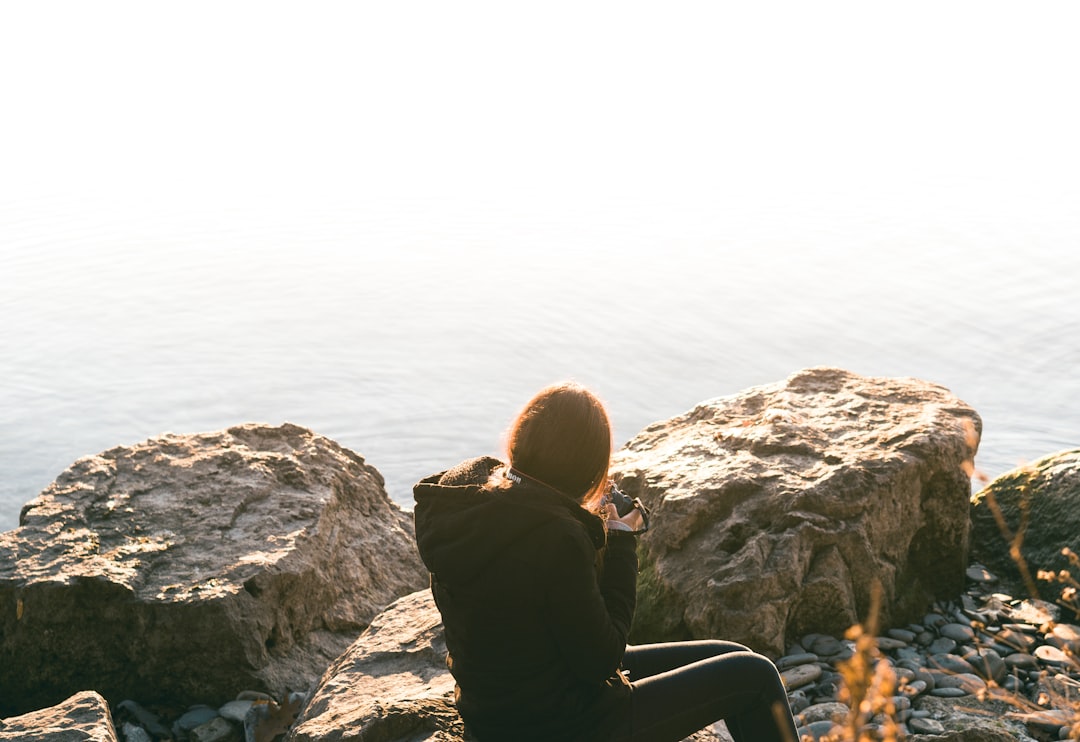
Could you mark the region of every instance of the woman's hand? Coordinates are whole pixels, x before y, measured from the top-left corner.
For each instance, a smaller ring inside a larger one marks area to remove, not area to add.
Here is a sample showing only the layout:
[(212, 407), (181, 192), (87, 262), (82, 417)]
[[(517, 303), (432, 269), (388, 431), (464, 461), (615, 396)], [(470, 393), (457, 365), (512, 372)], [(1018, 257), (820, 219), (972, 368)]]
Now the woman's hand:
[[(644, 520), (641, 512), (636, 507), (624, 516), (620, 518), (614, 504), (609, 503), (604, 506), (608, 530), (627, 530), (632, 532), (636, 532), (642, 530), (644, 526)], [(613, 527), (612, 523), (618, 523), (627, 527), (623, 528), (617, 526)]]

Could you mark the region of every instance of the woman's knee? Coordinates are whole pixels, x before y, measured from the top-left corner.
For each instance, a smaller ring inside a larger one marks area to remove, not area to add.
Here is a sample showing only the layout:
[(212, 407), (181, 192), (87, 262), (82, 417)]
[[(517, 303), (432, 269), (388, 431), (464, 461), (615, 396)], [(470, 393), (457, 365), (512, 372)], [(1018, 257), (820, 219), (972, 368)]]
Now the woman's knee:
[(734, 642), (722, 640), (697, 640), (684, 643), (693, 646), (699, 649), (700, 653), (704, 656), (715, 656), (737, 652), (743, 652), (752, 653), (752, 650), (741, 644)]
[(750, 651), (745, 654), (747, 672), (751, 673), (763, 683), (771, 684), (782, 687), (783, 683), (775, 664), (766, 656)]

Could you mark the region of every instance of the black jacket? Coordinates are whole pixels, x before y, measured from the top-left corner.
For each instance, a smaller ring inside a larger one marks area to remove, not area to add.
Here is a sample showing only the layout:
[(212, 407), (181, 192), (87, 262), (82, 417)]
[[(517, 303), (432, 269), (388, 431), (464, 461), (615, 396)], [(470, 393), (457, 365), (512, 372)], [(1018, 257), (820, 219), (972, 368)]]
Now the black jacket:
[(619, 531), (606, 534), (601, 520), (561, 493), (531, 481), (492, 491), (481, 487), (501, 462), (491, 458), (478, 458), (421, 481), (414, 487), (416, 534), (420, 554), (431, 573), (432, 591), (443, 619), (449, 656), (447, 662), (457, 684), (457, 708), (479, 740), (604, 740), (616, 717), (628, 709), (629, 688), (618, 674), (634, 610), (637, 562), (634, 536)]

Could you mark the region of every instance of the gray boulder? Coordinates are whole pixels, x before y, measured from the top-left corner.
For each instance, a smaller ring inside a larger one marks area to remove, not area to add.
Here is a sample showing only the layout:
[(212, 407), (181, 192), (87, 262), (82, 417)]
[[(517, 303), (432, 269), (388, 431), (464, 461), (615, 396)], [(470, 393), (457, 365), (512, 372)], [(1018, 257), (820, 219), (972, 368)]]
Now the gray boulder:
[(649, 426), (615, 455), (612, 472), (624, 490), (652, 508), (653, 529), (640, 539), (639, 605), (632, 635), (635, 641), (717, 637), (738, 641), (776, 657), (793, 637), (816, 632), (837, 636), (868, 615), (875, 583), (882, 585), (882, 625), (901, 624), (921, 616), (934, 596), (951, 597), (963, 589), (967, 565), (969, 478), (982, 424), (978, 414), (942, 387), (911, 378), (866, 378), (840, 369), (815, 368), (798, 372), (785, 381), (706, 402), (681, 416)]
[(13, 714), (49, 705), (80, 689), (93, 688), (115, 703), (127, 697), (149, 702), (218, 704), (246, 688), (281, 694), (287, 689), (306, 689), (387, 603), (426, 584), (427, 577), (415, 549), (411, 518), (387, 498), (381, 475), (356, 454), (299, 426), (284, 426), (242, 425), (215, 433), (165, 436), (79, 460), (22, 510), (19, 528), (0, 535), (0, 709)]
[(55, 706), (0, 720), (0, 740), (21, 740), (35, 742), (119, 742), (112, 721), (108, 705), (100, 695), (91, 691), (84, 691), (74, 695)]
[[(1080, 571), (1060, 552), (1066, 547), (1080, 555), (1080, 448), (1051, 455), (1000, 476), (973, 497), (971, 507), (972, 533), (971, 537), (972, 555), (1006, 583), (1017, 594), (1029, 594), (1031, 586), (1048, 598), (1058, 598), (1062, 586), (1034, 581), (1039, 570), (1058, 572), (1069, 569), (1080, 580)], [(1026, 510), (1027, 524), (1021, 547), (1021, 553), (1033, 579), (1033, 586), (1025, 585), (1018, 566), (1010, 555), (1010, 545), (1002, 534), (991, 507), (991, 501), (996, 502), (1010, 532), (1016, 534), (1025, 518), (1022, 514)]]
[[(475, 738), (466, 734), (453, 702), (454, 682), (446, 667), (446, 650), (441, 618), (428, 589), (401, 598), (389, 606), (324, 674), (312, 697), (287, 739), (291, 742), (470, 742)], [(730, 742), (730, 737), (721, 723), (688, 737), (686, 742)]]

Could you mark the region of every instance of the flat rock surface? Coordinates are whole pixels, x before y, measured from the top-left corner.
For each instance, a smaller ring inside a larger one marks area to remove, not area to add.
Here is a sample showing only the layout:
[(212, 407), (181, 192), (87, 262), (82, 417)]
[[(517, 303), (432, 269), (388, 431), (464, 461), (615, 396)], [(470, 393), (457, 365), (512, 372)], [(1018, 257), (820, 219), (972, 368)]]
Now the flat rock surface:
[(970, 473), (982, 423), (975, 412), (941, 386), (910, 378), (867, 378), (839, 369), (813, 367), (783, 381), (706, 402), (681, 416), (649, 426), (615, 455), (612, 472), (622, 488), (652, 509), (653, 528), (640, 539), (641, 572), (633, 640), (639, 641), (722, 636), (775, 656), (782, 655), (786, 638), (815, 631), (837, 636), (867, 615), (874, 582), (880, 579), (883, 589), (883, 625), (901, 625), (922, 615), (933, 597), (956, 595), (966, 583)]
[(415, 550), (411, 517), (388, 499), (380, 474), (355, 453), (296, 425), (242, 425), (215, 433), (165, 436), (80, 459), (23, 509), (18, 529), (0, 535), (0, 711), (19, 712), (52, 704), (80, 689), (93, 688), (114, 703), (125, 698), (215, 705), (245, 689), (305, 689), (387, 603), (426, 584), (427, 578)]
[(55, 706), (0, 720), (0, 740), (21, 740), (37, 742), (117, 742), (118, 738), (112, 722), (108, 705), (99, 694), (89, 691), (85, 691), (76, 694)]
[(292, 742), (384, 742), (392, 740), (430, 741), (464, 740), (464, 727), (453, 705), (454, 682), (446, 667), (446, 650), (440, 616), (428, 589), (400, 598), (383, 612), (325, 673), (288, 739)]

